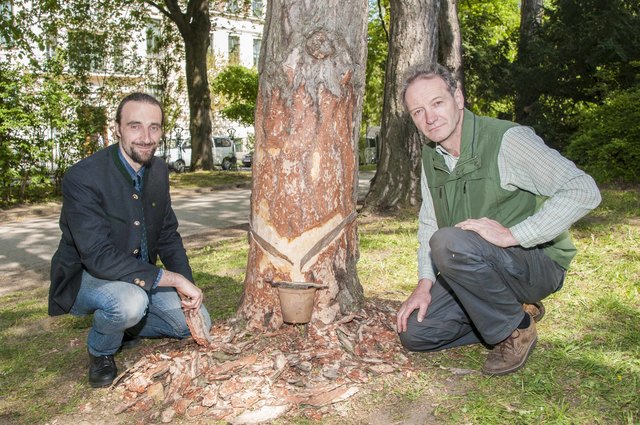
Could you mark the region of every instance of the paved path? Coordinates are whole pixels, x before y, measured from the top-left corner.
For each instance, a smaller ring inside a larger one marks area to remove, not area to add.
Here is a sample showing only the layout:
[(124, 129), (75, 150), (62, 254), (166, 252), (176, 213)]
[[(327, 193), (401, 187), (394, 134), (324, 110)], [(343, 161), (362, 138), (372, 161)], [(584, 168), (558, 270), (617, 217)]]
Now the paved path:
[[(59, 205), (54, 204), (40, 211), (41, 216), (28, 215), (24, 216), (5, 214), (0, 226), (0, 295), (23, 289), (49, 285), (49, 267), (51, 258), (57, 247), (61, 233), (58, 225)], [(250, 206), (250, 189), (236, 188), (227, 190), (211, 191), (200, 191), (194, 196), (193, 192), (181, 191), (172, 195), (173, 207), (180, 223), (179, 230), (188, 248), (198, 247), (209, 241), (227, 236), (240, 235), (247, 231)], [(361, 197), (365, 194), (373, 173), (365, 172), (360, 175), (359, 193)]]

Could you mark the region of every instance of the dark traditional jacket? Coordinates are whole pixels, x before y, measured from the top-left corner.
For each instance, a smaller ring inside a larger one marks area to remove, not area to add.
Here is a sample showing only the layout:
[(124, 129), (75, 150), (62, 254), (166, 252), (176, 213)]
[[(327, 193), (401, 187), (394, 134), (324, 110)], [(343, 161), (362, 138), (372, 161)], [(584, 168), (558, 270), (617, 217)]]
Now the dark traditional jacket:
[[(546, 199), (524, 190), (506, 190), (501, 187), (498, 163), (498, 156), (504, 133), (517, 123), (478, 116), (465, 109), (463, 125), (460, 156), (454, 169), (450, 172), (443, 158), (431, 143), (423, 148), (423, 164), (435, 210), (438, 227), (449, 227), (469, 218), (487, 217), (497, 221), (506, 227), (511, 227), (523, 221), (535, 213)], [(577, 251), (571, 240), (569, 234), (566, 230), (544, 246), (545, 253), (566, 270)]]
[[(80, 285), (83, 270), (100, 279), (130, 282), (148, 291), (152, 288), (160, 270), (155, 264), (159, 256), (166, 269), (179, 273), (193, 282), (192, 271), (180, 236), (177, 231), (178, 223), (171, 206), (167, 165), (159, 158), (154, 158), (151, 165), (146, 167), (142, 193), (138, 192), (118, 155), (118, 144), (101, 150), (71, 167), (66, 173), (62, 183), (63, 203), (60, 219), (62, 237), (51, 264), (51, 283), (49, 295), (49, 315), (57, 315), (68, 313), (75, 301)], [(139, 261), (143, 225), (146, 229), (149, 261)]]

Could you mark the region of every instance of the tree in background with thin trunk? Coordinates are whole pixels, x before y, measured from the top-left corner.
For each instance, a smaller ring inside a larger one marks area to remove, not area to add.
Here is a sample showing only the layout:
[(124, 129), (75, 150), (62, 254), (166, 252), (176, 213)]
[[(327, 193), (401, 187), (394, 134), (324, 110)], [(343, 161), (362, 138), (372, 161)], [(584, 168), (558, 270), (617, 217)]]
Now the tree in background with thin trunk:
[(365, 209), (385, 209), (416, 205), (420, 202), (420, 192), (419, 181), (420, 174), (421, 140), (417, 130), (404, 110), (402, 95), (405, 73), (411, 66), (421, 63), (429, 63), (437, 61), (440, 2), (436, 0), (413, 0), (409, 1), (394, 0), (390, 1), (390, 38), (385, 77), (384, 94), (380, 143), (380, 155), (377, 171), (365, 200)]

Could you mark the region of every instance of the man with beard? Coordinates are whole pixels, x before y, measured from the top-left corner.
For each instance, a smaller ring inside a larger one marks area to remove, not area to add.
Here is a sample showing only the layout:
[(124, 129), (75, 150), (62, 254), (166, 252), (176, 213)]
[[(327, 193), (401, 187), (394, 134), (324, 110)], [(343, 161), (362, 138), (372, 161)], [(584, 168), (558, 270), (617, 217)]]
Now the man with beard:
[[(164, 116), (161, 105), (155, 98), (143, 93), (133, 93), (124, 98), (118, 106), (115, 120), (118, 143), (101, 150), (71, 167), (62, 182), (63, 202), (60, 219), (62, 236), (58, 249), (52, 258), (49, 314), (53, 316), (68, 313), (79, 316), (93, 314), (93, 324), (87, 339), (89, 358), (89, 382), (92, 387), (109, 386), (118, 374), (113, 355), (123, 346), (133, 345), (142, 337), (163, 337), (184, 338), (190, 335), (185, 315), (202, 313), (208, 330), (210, 318), (203, 304), (203, 292), (194, 285), (192, 271), (179, 233), (177, 219), (171, 206), (167, 165), (154, 155), (161, 138)], [(155, 265), (158, 258), (163, 262), (164, 270)]]

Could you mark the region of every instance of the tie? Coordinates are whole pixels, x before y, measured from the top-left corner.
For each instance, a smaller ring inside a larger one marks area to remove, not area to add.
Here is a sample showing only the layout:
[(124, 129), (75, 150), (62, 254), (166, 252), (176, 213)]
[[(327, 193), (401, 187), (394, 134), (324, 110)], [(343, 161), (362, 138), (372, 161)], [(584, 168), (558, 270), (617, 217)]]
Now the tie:
[[(140, 258), (139, 256), (140, 261), (149, 262), (148, 251), (146, 229), (144, 218), (144, 209), (141, 220), (141, 245)], [(140, 175), (136, 175), (136, 180), (134, 180), (135, 188), (142, 194), (142, 178)]]

